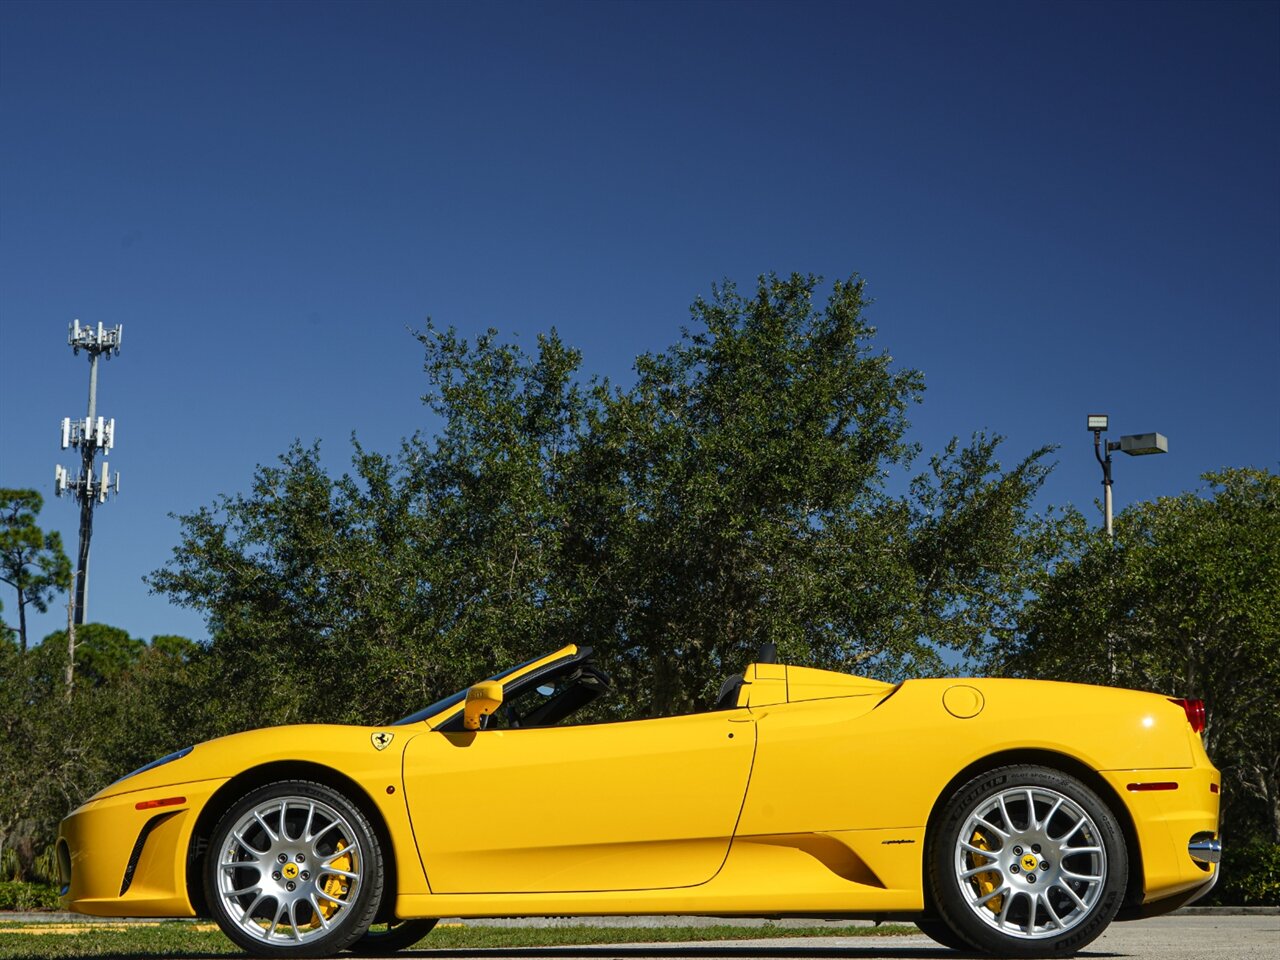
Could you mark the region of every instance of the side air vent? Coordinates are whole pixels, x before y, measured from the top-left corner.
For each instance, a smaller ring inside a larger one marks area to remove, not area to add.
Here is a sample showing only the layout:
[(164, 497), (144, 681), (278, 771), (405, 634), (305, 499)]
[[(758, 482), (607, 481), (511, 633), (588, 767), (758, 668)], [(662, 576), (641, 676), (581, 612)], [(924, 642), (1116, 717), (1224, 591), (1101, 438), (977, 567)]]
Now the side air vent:
[(164, 821), (172, 817), (174, 813), (164, 813), (151, 818), (142, 828), (135, 842), (125, 870), (120, 891), (122, 897), (131, 886), (137, 866), (141, 856), (147, 839), (152, 831)]

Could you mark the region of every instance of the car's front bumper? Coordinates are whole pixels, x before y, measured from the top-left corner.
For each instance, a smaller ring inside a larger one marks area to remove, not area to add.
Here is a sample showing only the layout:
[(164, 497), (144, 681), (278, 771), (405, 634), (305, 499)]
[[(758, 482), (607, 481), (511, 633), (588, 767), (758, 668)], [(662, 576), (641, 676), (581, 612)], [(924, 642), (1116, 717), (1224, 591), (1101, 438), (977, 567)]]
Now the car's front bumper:
[(67, 816), (60, 825), (57, 853), (63, 907), (74, 912), (98, 916), (187, 917), (196, 915), (187, 893), (186, 866), (192, 833), (200, 810), (225, 779), (215, 779), (128, 792), (90, 800)]

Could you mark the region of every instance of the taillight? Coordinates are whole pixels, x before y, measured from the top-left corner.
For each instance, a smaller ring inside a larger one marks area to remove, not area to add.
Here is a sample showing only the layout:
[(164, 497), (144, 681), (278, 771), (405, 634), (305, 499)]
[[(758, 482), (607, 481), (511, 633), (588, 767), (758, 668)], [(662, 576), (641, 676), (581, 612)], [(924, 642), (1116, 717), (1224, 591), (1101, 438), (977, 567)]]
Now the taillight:
[(1206, 710), (1205, 703), (1202, 699), (1170, 698), (1171, 702), (1179, 705), (1184, 709), (1188, 722), (1196, 733), (1202, 733), (1206, 726)]

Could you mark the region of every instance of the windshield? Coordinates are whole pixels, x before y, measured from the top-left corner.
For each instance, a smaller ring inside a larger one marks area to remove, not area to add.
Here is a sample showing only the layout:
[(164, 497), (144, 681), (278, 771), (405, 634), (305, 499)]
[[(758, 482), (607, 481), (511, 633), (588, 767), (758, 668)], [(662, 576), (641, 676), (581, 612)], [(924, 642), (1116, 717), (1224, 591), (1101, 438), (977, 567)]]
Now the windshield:
[[(465, 688), (446, 697), (414, 713), (396, 721), (391, 725), (405, 725), (420, 722), (431, 716), (442, 712), (462, 702), (465, 698), (469, 688)], [(536, 657), (504, 670), (483, 682), (495, 682), (503, 680), (513, 674), (535, 663), (544, 657)]]

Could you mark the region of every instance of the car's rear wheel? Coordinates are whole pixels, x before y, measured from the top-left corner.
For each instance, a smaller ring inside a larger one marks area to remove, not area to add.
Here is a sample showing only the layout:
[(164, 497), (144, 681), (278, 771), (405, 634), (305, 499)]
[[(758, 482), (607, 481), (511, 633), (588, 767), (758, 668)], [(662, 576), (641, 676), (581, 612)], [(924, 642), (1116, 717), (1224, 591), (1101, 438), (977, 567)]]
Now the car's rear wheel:
[(306, 781), (287, 781), (261, 787), (247, 794), (223, 816), (213, 831), (205, 865), (205, 886), (211, 914), (225, 934), (239, 946), (255, 955), (273, 957), (314, 957), (331, 955), (349, 946), (367, 931), (379, 905), (383, 887), (382, 858), (374, 831), (361, 811), (339, 792), (323, 784)]
[(429, 919), (394, 921), (389, 923), (372, 925), (365, 934), (348, 947), (352, 953), (363, 955), (375, 955), (398, 951), (412, 946), (429, 934), (438, 921), (433, 918)]
[(1001, 767), (966, 782), (948, 801), (931, 836), (928, 857), (932, 897), (941, 918), (959, 940), (986, 952), (1015, 957), (1066, 956), (1084, 947), (1102, 933), (1122, 903), (1128, 868), (1124, 838), (1114, 814), (1088, 786), (1067, 774), (1047, 768), (1029, 765)]

